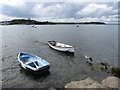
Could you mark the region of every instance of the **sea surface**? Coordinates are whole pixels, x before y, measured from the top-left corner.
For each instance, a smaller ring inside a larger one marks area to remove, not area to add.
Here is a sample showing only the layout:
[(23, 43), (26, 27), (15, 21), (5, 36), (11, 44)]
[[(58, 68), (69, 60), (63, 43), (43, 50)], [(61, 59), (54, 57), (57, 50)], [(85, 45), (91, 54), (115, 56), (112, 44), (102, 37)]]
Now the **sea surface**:
[[(93, 60), (107, 63), (111, 65), (112, 66), (118, 66), (118, 26), (116, 25), (79, 25), (79, 27), (76, 27), (76, 25), (38, 25), (37, 28), (34, 28), (30, 25), (8, 25), (6, 26), (0, 26), (2, 33), (2, 46), (0, 46), (2, 49), (2, 61), (2, 74), (3, 88), (47, 88), (51, 87), (56, 88), (63, 88), (65, 84), (66, 84), (72, 81), (76, 81), (84, 79), (88, 77), (89, 77), (97, 81), (100, 81), (108, 76), (112, 75), (111, 74), (100, 70), (94, 70), (90, 69), (90, 66), (86, 63), (86, 59), (84, 56), (86, 55), (92, 57)], [(19, 63), (17, 59), (17, 54), (20, 52), (24, 52), (32, 54), (37, 55), (43, 58), (51, 64), (50, 70), (50, 74), (45, 75), (41, 76), (35, 76), (30, 74), (20, 67)], [(74, 55), (72, 54), (57, 51), (52, 49), (46, 44), (48, 40), (53, 40), (69, 44), (75, 46), (76, 48)]]

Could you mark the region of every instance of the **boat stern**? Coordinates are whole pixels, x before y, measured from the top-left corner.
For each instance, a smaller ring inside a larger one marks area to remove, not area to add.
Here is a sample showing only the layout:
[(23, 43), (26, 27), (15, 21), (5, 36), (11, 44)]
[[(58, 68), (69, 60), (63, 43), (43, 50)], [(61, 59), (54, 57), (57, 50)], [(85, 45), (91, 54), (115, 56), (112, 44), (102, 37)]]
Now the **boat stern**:
[(75, 47), (68, 49), (68, 52), (74, 53), (75, 51)]
[(44, 66), (35, 70), (32, 70), (33, 73), (40, 73), (38, 74), (43, 73), (44, 73), (49, 71), (50, 65), (46, 65), (48, 66)]

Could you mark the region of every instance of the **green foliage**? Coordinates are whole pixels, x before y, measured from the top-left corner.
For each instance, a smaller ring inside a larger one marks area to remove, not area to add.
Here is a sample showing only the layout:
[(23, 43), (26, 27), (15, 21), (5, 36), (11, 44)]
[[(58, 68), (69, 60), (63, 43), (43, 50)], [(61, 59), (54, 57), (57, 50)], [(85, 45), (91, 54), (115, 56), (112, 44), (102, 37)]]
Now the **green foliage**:
[(112, 73), (115, 77), (116, 76), (120, 78), (120, 67), (112, 67)]
[(32, 20), (29, 18), (27, 19), (16, 19), (9, 21), (3, 21), (4, 23), (9, 22), (9, 25), (13, 25), (18, 24), (16, 25), (21, 24), (19, 25), (24, 24), (29, 25), (33, 24), (38, 25), (53, 24), (106, 24), (103, 22), (84, 22), (80, 23), (70, 22), (53, 22), (45, 21), (43, 22)]

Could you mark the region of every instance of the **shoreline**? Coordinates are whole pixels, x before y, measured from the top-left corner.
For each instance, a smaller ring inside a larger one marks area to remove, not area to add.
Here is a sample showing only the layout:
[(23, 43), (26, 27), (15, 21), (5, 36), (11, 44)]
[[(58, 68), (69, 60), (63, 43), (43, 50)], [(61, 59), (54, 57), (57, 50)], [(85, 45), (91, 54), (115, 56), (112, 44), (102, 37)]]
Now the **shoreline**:
[(102, 25), (100, 24), (105, 25), (105, 22), (91, 22), (93, 21), (89, 22), (58, 22), (44, 21), (39, 21), (28, 19), (14, 19), (10, 21), (2, 21), (1, 20), (0, 25), (9, 25), (20, 24), (33, 25), (31, 24), (36, 25), (53, 25), (60, 24), (58, 25), (63, 24), (77, 24), (75, 25), (84, 24), (97, 24)]
[(0, 24), (2, 26), (15, 25), (52, 25), (50, 26), (55, 25), (75, 25), (79, 27), (79, 25), (120, 25), (120, 24)]
[[(112, 24), (90, 24), (92, 23), (88, 24), (72, 24), (66, 23), (68, 24), (0, 24), (4, 26), (5, 25), (112, 25)], [(113, 25), (117, 25), (118, 24), (114, 24)]]

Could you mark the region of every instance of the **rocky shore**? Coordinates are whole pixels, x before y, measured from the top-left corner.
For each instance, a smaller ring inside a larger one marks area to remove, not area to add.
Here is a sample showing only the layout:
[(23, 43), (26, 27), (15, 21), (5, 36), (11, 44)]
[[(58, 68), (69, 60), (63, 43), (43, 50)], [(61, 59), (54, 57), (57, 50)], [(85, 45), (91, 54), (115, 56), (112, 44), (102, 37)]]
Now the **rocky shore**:
[(119, 87), (120, 83), (120, 79), (116, 77), (112, 76), (110, 76), (106, 78), (100, 82), (98, 82), (94, 80), (93, 80), (90, 78), (89, 77), (83, 80), (79, 81), (73, 81), (65, 85), (65, 88), (118, 88), (119, 90), (120, 86)]

